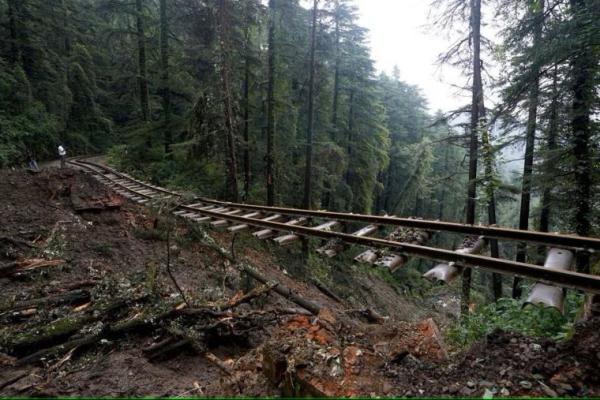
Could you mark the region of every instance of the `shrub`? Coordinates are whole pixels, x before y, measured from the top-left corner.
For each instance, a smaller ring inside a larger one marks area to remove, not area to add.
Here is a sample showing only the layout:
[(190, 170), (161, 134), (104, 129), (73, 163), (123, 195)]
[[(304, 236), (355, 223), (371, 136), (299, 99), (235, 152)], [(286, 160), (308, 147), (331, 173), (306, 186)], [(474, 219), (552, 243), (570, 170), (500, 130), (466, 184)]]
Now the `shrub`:
[(530, 304), (523, 306), (522, 302), (514, 299), (504, 298), (480, 308), (476, 311), (461, 318), (453, 325), (449, 329), (446, 336), (450, 343), (460, 347), (466, 346), (484, 337), (496, 329), (515, 332), (534, 337), (549, 337), (557, 340), (565, 338), (570, 334), (573, 323), (583, 303), (584, 295), (569, 293), (565, 300), (565, 313), (561, 314), (556, 308)]

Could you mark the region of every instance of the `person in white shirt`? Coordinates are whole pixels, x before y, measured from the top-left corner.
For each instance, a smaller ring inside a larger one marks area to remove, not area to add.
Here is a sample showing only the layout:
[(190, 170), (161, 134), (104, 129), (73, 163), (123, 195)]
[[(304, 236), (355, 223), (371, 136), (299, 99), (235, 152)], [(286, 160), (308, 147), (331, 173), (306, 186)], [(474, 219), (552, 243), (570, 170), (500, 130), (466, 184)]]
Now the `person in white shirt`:
[(61, 145), (59, 145), (58, 148), (58, 153), (60, 158), (61, 164), (61, 168), (64, 168), (65, 166), (66, 155), (66, 151), (64, 147)]

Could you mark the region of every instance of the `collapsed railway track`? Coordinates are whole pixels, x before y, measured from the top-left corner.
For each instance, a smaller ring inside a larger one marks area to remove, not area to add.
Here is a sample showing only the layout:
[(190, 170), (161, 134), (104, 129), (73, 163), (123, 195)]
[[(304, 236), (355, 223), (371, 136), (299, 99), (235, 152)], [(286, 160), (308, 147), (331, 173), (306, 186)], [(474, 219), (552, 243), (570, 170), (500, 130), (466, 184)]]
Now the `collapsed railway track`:
[[(381, 226), (414, 228), (429, 232), (450, 232), (503, 240), (534, 243), (556, 248), (562, 248), (578, 251), (595, 252), (600, 250), (600, 239), (571, 235), (528, 231), (488, 226), (478, 226), (447, 222), (393, 217), (276, 207), (226, 202), (200, 197), (196, 197), (184, 205), (185, 195), (143, 182), (109, 167), (86, 160), (72, 160), (68, 163), (91, 173), (104, 183), (112, 187), (119, 193), (140, 203), (168, 199), (181, 203), (174, 207), (174, 213), (199, 223), (207, 223), (214, 227), (222, 227), (233, 233), (254, 228), (260, 229), (252, 234), (261, 239), (272, 238), (280, 244), (289, 244), (303, 237), (314, 237), (372, 248), (384, 249), (394, 254), (407, 255), (481, 269), (487, 271), (514, 275), (539, 281), (543, 283), (600, 294), (600, 277), (561, 269), (546, 268), (531, 264), (473, 254), (468, 252), (454, 251), (372, 236)], [(365, 225), (353, 233), (347, 233), (331, 230), (342, 223), (359, 223)], [(314, 220), (322, 221), (315, 225)]]

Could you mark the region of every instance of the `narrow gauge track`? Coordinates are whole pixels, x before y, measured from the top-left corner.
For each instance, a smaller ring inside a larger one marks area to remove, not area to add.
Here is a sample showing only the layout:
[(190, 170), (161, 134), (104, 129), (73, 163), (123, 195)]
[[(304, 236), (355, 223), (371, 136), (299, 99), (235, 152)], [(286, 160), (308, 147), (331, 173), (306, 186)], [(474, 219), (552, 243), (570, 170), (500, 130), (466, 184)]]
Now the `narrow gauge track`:
[[(234, 222), (240, 224), (229, 228), (230, 231), (237, 231), (251, 227), (264, 228), (282, 233), (288, 232), (295, 235), (319, 237), (325, 239), (336, 239), (347, 243), (382, 248), (423, 258), (451, 262), (466, 266), (533, 279), (553, 285), (572, 288), (600, 294), (600, 277), (576, 272), (544, 268), (536, 265), (472, 254), (459, 253), (454, 251), (360, 235), (343, 233), (329, 230), (338, 220), (360, 222), (368, 224), (404, 226), (419, 228), (424, 230), (447, 231), (467, 234), (473, 234), (508, 240), (525, 241), (561, 247), (567, 247), (589, 251), (600, 250), (600, 239), (558, 234), (553, 234), (511, 229), (391, 217), (385, 217), (251, 205), (218, 201), (210, 199), (196, 198), (191, 205), (178, 205), (175, 213), (198, 222), (212, 221), (224, 225)], [(143, 182), (105, 166), (83, 160), (72, 160), (70, 163), (93, 173), (103, 182), (114, 187), (125, 196), (142, 203), (154, 200), (176, 197), (181, 198), (181, 194)], [(301, 226), (311, 218), (328, 219), (328, 223), (315, 227)], [(280, 222), (286, 216), (301, 217), (285, 222)]]

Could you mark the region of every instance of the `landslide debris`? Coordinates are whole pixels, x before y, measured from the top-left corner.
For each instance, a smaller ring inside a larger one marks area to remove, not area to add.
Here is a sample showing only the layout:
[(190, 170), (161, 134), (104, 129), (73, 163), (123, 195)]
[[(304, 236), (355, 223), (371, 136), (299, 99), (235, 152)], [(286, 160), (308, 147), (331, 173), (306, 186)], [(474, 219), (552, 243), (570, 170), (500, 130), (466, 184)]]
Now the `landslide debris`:
[[(231, 238), (161, 214), (166, 207), (144, 208), (121, 198), (80, 171), (51, 169), (32, 175), (19, 171), (0, 171), (0, 216), (4, 222), (0, 231), (0, 270), (7, 271), (0, 279), (0, 395), (40, 396), (176, 396), (242, 395), (247, 396), (430, 396), (434, 395), (491, 396), (587, 396), (599, 395), (600, 321), (595, 319), (577, 325), (573, 338), (563, 342), (535, 339), (498, 331), (464, 353), (449, 354), (434, 318), (401, 319), (407, 310), (384, 314), (370, 303), (350, 304), (308, 279), (305, 283), (291, 277), (269, 253), (251, 245), (237, 245), (237, 258), (230, 253)], [(399, 309), (409, 304), (381, 281), (371, 278), (371, 299), (383, 292), (385, 304), (396, 304)], [(250, 280), (251, 271), (267, 279), (258, 282)], [(299, 307), (304, 298), (312, 313)]]

